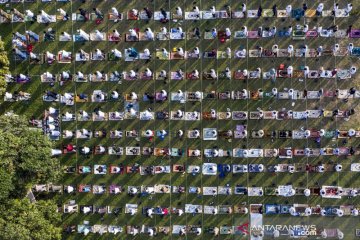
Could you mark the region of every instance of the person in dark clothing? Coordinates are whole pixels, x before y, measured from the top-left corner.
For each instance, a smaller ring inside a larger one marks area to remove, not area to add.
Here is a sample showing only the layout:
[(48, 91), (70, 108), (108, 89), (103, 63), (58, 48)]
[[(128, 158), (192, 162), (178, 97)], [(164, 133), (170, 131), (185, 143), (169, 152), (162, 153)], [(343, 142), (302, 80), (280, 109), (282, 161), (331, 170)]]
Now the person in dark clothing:
[(331, 73), (332, 75), (333, 78), (337, 73), (338, 72), (336, 68), (334, 68)]
[(352, 25), (349, 25), (348, 30), (347, 28), (346, 34), (349, 35), (351, 33), (352, 29)]
[(263, 27), (259, 27), (257, 30), (258, 34), (258, 36), (262, 36), (263, 29), (261, 28)]
[(81, 15), (85, 17), (85, 16), (87, 13), (87, 11), (81, 8), (77, 9), (79, 10), (80, 14)]
[(197, 26), (195, 29), (194, 27), (194, 34), (196, 38), (200, 39), (201, 37), (200, 30)]
[(144, 10), (149, 20), (150, 19), (151, 19), (153, 15), (153, 13), (149, 8), (145, 7)]
[(46, 95), (49, 97), (56, 99), (58, 94), (52, 91), (46, 91)]
[(349, 151), (351, 155), (354, 155), (355, 153), (355, 151), (353, 147), (351, 145), (350, 150), (351, 151)]
[(104, 14), (97, 8), (93, 8), (93, 10), (95, 13), (98, 19), (103, 19), (104, 18)]
[(155, 98), (154, 95), (147, 93), (145, 93), (146, 96), (151, 103), (153, 102)]
[(258, 9), (257, 16), (260, 17), (262, 16), (262, 12), (263, 10), (261, 6), (261, 4)]
[(216, 49), (211, 50), (208, 54), (208, 55), (210, 58), (215, 57), (216, 57), (217, 53)]
[(272, 7), (273, 15), (275, 17), (277, 17), (277, 5), (276, 4)]
[(335, 16), (336, 15), (336, 11), (334, 10), (339, 8), (339, 4), (337, 3), (336, 3), (332, 12), (332, 15)]
[(163, 16), (164, 19), (168, 19), (167, 16), (167, 12), (162, 8), (161, 7), (160, 11)]
[(79, 98), (82, 99), (82, 100), (87, 99), (87, 95), (83, 93), (81, 93), (80, 95), (79, 93)]
[(353, 87), (352, 86), (349, 90), (349, 92), (352, 96), (353, 95), (356, 93), (356, 89)]
[(331, 29), (334, 33), (338, 31), (338, 25), (335, 25), (331, 26), (328, 30), (330, 31)]
[(307, 96), (308, 92), (305, 88), (303, 92), (304, 98), (308, 97)]
[(44, 31), (44, 39), (50, 41), (54, 41), (55, 39), (55, 30), (54, 30), (50, 28), (46, 31)]
[(306, 10), (307, 12), (308, 7), (306, 3), (304, 3), (302, 9), (303, 7), (303, 15), (304, 17)]
[(333, 117), (337, 116), (339, 114), (339, 110), (337, 109), (335, 109), (332, 114)]
[(81, 8), (77, 9), (79, 10), (80, 14), (84, 19), (86, 22), (88, 20), (87, 11)]

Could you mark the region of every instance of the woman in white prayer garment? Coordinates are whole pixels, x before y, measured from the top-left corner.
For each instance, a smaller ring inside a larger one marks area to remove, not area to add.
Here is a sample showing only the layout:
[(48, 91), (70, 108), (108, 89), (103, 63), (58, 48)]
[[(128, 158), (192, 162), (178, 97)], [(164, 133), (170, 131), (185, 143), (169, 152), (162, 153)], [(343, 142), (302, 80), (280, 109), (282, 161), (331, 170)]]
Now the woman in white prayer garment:
[(96, 39), (101, 40), (104, 38), (104, 34), (99, 31), (100, 30), (95, 30)]
[(168, 32), (166, 27), (161, 27), (160, 32), (165, 35), (168, 33), (166, 32)]
[(27, 76), (23, 74), (19, 74), (20, 81), (21, 80), (26, 80), (27, 78)]
[(105, 149), (106, 151), (105, 147), (101, 146), (99, 146), (99, 153), (105, 153)]
[(192, 76), (193, 78), (198, 79), (199, 77), (199, 72), (196, 68), (194, 71), (193, 69)]
[(72, 138), (73, 136), (73, 132), (68, 130), (65, 130), (64, 133), (64, 137), (67, 138)]
[(211, 78), (216, 79), (217, 77), (216, 71), (213, 69), (212, 70), (211, 68), (210, 73)]
[(226, 28), (225, 30), (225, 34), (227, 38), (230, 38), (231, 36), (231, 32), (230, 28)]
[(45, 74), (44, 72), (45, 78), (49, 80), (49, 79), (53, 79), (53, 74), (49, 73), (50, 72), (45, 72)]
[(144, 53), (143, 51), (145, 57), (148, 58), (150, 58), (151, 54), (149, 49), (148, 48), (144, 49)]
[(287, 51), (290, 56), (291, 57), (292, 57), (294, 53), (294, 49), (293, 45), (289, 45), (287, 49)]
[(84, 79), (84, 74), (82, 72), (78, 71), (77, 74), (78, 79), (82, 79), (80, 80)]
[(182, 34), (183, 33), (183, 29), (180, 27), (175, 28), (177, 29), (178, 33)]
[(339, 44), (335, 44), (333, 48), (333, 54), (335, 54), (339, 51), (340, 47)]
[(116, 49), (114, 49), (110, 51), (114, 54), (114, 55), (116, 59), (120, 59), (122, 57), (122, 53), (118, 50)]
[(212, 119), (215, 119), (216, 117), (216, 111), (213, 109), (211, 109), (210, 114)]
[(129, 36), (133, 38), (137, 38), (137, 32), (133, 29), (129, 29)]
[(130, 94), (131, 100), (138, 100), (138, 97), (136, 93), (135, 92), (131, 92)]
[(89, 114), (85, 111), (81, 111), (82, 118), (88, 118), (89, 116)]
[(64, 116), (65, 116), (65, 119), (70, 120), (74, 118), (74, 114), (67, 112), (66, 112)]
[(167, 76), (167, 72), (165, 70), (161, 70), (159, 76), (163, 78), (166, 78)]
[(64, 20), (67, 20), (68, 19), (68, 15), (65, 10), (64, 10), (61, 8), (57, 9), (58, 13), (59, 11), (60, 16), (62, 16)]
[(49, 107), (49, 113), (51, 114), (55, 114), (56, 113), (56, 109), (52, 107)]
[(51, 16), (44, 11), (42, 9), (40, 12), (41, 19), (42, 17), (43, 22), (47, 23), (51, 22)]
[(51, 136), (54, 137), (59, 137), (61, 135), (60, 131), (56, 130), (51, 130), (50, 133)]
[(179, 129), (177, 133), (179, 138), (182, 138), (183, 134), (183, 130), (180, 129), (180, 131)]
[(179, 98), (183, 98), (184, 96), (184, 94), (182, 90), (178, 90), (177, 93), (177, 94)]
[(32, 52), (30, 52), (30, 58), (31, 60), (40, 61), (40, 60), (38, 56)]
[(183, 48), (179, 47), (181, 48), (177, 48), (177, 54), (182, 57), (184, 57), (184, 53)]
[(349, 43), (347, 48), (350, 54), (352, 53), (354, 48), (354, 44), (353, 43)]
[(82, 38), (87, 41), (91, 40), (90, 39), (90, 35), (86, 33), (86, 32), (81, 29), (77, 30), (77, 31)]
[(64, 95), (63, 95), (66, 100), (71, 100), (73, 98), (72, 94), (68, 93), (64, 93)]
[(352, 66), (349, 71), (350, 71), (350, 74), (353, 75), (356, 73), (357, 69), (355, 66)]
[(134, 108), (130, 108), (129, 111), (130, 115), (133, 117), (135, 117), (137, 114), (136, 110)]
[(103, 58), (103, 53), (100, 49), (96, 49), (95, 51), (95, 55), (97, 59), (102, 58)]
[(292, 66), (288, 66), (287, 69), (287, 75), (291, 77), (293, 76), (293, 67)]
[[(227, 47), (225, 51), (227, 57), (230, 58), (231, 58), (231, 48), (229, 47)], [(245, 49), (245, 51), (246, 51), (246, 50)]]
[(308, 77), (309, 71), (309, 67), (308, 66), (304, 66), (304, 76), (307, 77)]
[(162, 48), (162, 54), (164, 58), (168, 58), (169, 56), (169, 55), (168, 51), (164, 48)]
[(177, 118), (182, 118), (183, 116), (183, 112), (181, 110), (177, 110), (176, 114)]
[(100, 118), (104, 118), (105, 117), (105, 113), (100, 110), (97, 112), (98, 117)]
[(287, 5), (286, 8), (286, 12), (288, 17), (290, 17), (292, 13), (292, 5)]
[(199, 55), (200, 53), (200, 51), (198, 47), (195, 47), (193, 51), (193, 52), (195, 55)]
[(248, 30), (247, 26), (243, 26), (242, 29), (242, 33), (243, 31), (244, 36), (248, 36)]
[(133, 215), (131, 216), (135, 215), (136, 212), (135, 209), (131, 208), (130, 211), (129, 209), (130, 215)]
[(175, 11), (176, 9), (176, 15), (178, 16), (182, 16), (183, 13), (181, 8), (179, 7), (180, 6), (176, 7)]
[(62, 58), (68, 59), (71, 58), (71, 52), (70, 52), (63, 50), (61, 52)]
[(154, 34), (150, 28), (146, 28), (145, 31), (146, 36), (148, 40), (154, 40)]
[(85, 154), (89, 154), (90, 152), (90, 148), (85, 146), (85, 147), (82, 148), (82, 153)]
[(161, 90), (160, 93), (162, 98), (167, 98), (167, 94), (166, 90)]
[(111, 98), (114, 99), (118, 99), (119, 97), (119, 93), (118, 92), (114, 90), (114, 91), (111, 92)]
[(111, 10), (112, 15), (116, 17), (119, 17), (120, 16), (118, 10), (114, 7), (112, 7)]
[(309, 31), (309, 27), (308, 24), (305, 24), (303, 29), (304, 33), (307, 33)]
[(231, 71), (229, 67), (228, 66), (225, 70), (225, 75), (227, 79), (231, 79)]
[(149, 129), (145, 131), (145, 137), (153, 137), (154, 136), (154, 132), (151, 130)]
[(120, 37), (120, 33), (115, 29), (114, 31), (113, 29), (113, 37), (115, 38), (119, 38)]
[(277, 44), (274, 44), (272, 47), (272, 53), (273, 53), (275, 57), (277, 57), (279, 50), (279, 48)]
[(103, 78), (103, 74), (99, 71), (97, 71), (95, 72), (96, 78), (97, 80), (101, 80)]
[[(193, 12), (196, 14), (200, 15), (200, 11), (198, 7), (196, 6), (193, 7)], [(200, 17), (200, 16), (199, 15), (199, 17)]]
[(46, 53), (46, 58), (49, 60), (54, 60), (55, 58), (54, 54), (53, 54), (48, 51)]
[(194, 130), (193, 134), (195, 138), (199, 138), (200, 136), (200, 131), (196, 129), (197, 130)]
[(230, 119), (232, 115), (232, 113), (229, 107), (228, 109), (227, 107), (226, 112), (226, 119)]
[(30, 19), (33, 19), (35, 15), (31, 10), (25, 10), (25, 12), (26, 16)]
[(214, 19), (216, 16), (216, 10), (215, 6), (211, 6), (213, 7), (210, 7), (210, 11), (213, 16)]
[(70, 77), (70, 75), (68, 71), (63, 71), (61, 74), (62, 78), (65, 79), (69, 79)]
[(201, 154), (200, 150), (197, 149), (193, 151), (193, 155), (197, 157), (201, 155)]
[(148, 68), (146, 68), (145, 71), (145, 76), (148, 77), (152, 77), (152, 71)]
[(129, 73), (130, 78), (135, 78), (136, 76), (136, 72), (134, 70), (130, 70)]

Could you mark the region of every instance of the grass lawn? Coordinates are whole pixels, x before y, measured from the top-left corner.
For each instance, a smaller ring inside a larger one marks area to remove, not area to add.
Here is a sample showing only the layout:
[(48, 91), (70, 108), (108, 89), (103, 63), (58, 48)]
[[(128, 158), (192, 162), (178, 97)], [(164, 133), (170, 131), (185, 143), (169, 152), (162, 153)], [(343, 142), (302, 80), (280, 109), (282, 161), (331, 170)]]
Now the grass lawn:
[[(358, 58), (345, 57), (299, 58), (268, 58), (176, 60), (164, 61), (153, 59), (149, 64), (142, 60), (135, 62), (113, 61), (63, 64), (43, 65), (30, 65), (26, 62), (11, 62), (12, 74), (27, 73), (33, 78), (28, 84), (9, 84), (8, 91), (20, 90), (29, 92), (33, 95), (30, 102), (2, 103), (0, 110), (2, 114), (11, 110), (17, 113), (40, 118), (45, 110), (50, 107), (60, 108), (61, 112), (77, 112), (82, 109), (91, 112), (98, 106), (105, 112), (123, 109), (124, 102), (88, 103), (77, 103), (73, 106), (65, 106), (58, 103), (47, 103), (42, 101), (43, 91), (50, 90), (61, 93), (70, 92), (90, 94), (98, 89), (108, 92), (117, 89), (122, 95), (135, 91), (140, 97), (146, 92), (153, 93), (165, 89), (168, 93), (178, 91), (199, 91), (254, 90), (261, 88), (268, 93), (274, 86), (280, 90), (290, 88), (302, 90), (337, 89), (359, 88), (359, 75), (347, 80), (311, 79), (302, 81), (294, 78), (278, 79), (274, 84), (269, 80), (204, 80), (160, 81), (124, 81), (120, 84), (110, 82), (98, 83), (69, 83), (59, 87), (58, 83), (52, 87), (40, 81), (40, 75), (47, 71), (56, 74), (66, 70), (88, 73), (101, 69), (107, 73), (149, 68), (154, 72), (164, 69), (168, 72), (182, 69), (185, 73), (197, 69), (201, 72), (212, 68), (222, 71), (229, 66), (233, 72), (238, 69), (254, 70), (260, 66), (264, 72), (281, 64), (291, 65), (296, 69), (306, 65), (311, 69), (326, 68), (350, 68), (353, 64), (360, 68)], [(272, 120), (222, 121), (147, 121), (133, 120), (97, 122), (61, 122), (61, 130), (89, 129), (94, 130), (104, 129), (108, 131), (117, 129), (128, 130), (165, 129), (173, 136), (178, 129), (188, 129), (213, 127), (219, 130), (235, 129), (236, 125), (243, 123), (250, 130), (294, 130), (303, 127), (309, 129), (359, 129), (359, 111), (358, 100), (351, 99), (346, 103), (338, 99), (306, 100), (297, 100), (293, 108), (291, 100), (278, 100), (271, 98), (258, 100), (205, 100), (201, 102), (181, 104), (177, 102), (151, 103), (140, 101), (140, 112), (151, 107), (153, 111), (183, 109), (187, 111), (209, 111), (213, 108), (218, 111), (233, 110), (254, 111), (259, 107), (265, 110), (284, 108), (298, 110), (321, 108), (330, 109), (355, 109), (357, 113), (347, 122), (340, 119), (333, 121), (328, 118), (280, 121)], [(320, 157), (314, 158), (295, 158), (286, 160), (274, 158), (215, 158), (210, 162), (231, 164), (240, 163), (244, 164), (259, 163), (266, 165), (281, 163), (327, 163), (331, 161), (341, 163), (345, 169), (341, 173), (301, 173), (249, 173), (241, 175), (228, 175), (223, 177), (172, 173), (163, 175), (147, 176), (127, 174), (87, 175), (71, 174), (65, 175), (62, 184), (96, 184), (141, 185), (162, 184), (190, 186), (213, 186), (236, 185), (269, 187), (290, 183), (294, 186), (338, 185), (344, 187), (359, 187), (360, 175), (350, 171), (350, 164), (358, 162), (357, 156), (347, 157)], [(51, 26), (58, 35), (64, 31), (71, 33), (80, 28), (87, 32), (97, 29), (106, 32), (116, 29), (123, 34), (133, 27), (143, 30), (148, 26), (156, 33), (165, 25), (168, 29), (181, 26), (185, 32), (197, 27), (202, 31), (216, 27), (219, 31), (229, 27), (233, 33), (245, 25), (251, 30), (261, 26), (266, 27), (277, 26), (278, 30), (292, 25), (308, 23), (310, 28), (320, 25), (326, 28), (336, 24), (341, 29), (346, 29), (352, 24), (354, 29), (360, 29), (358, 1), (350, 0), (354, 5), (354, 14), (347, 18), (303, 18), (299, 21), (289, 17), (284, 21), (280, 18), (227, 19), (171, 22), (164, 24), (157, 21), (132, 21), (126, 20), (116, 23), (106, 20), (97, 26), (94, 22), (58, 21), (49, 25), (24, 23), (1, 24), (0, 34), (5, 41), (7, 51), (11, 52), (11, 33), (31, 30), (39, 34)], [(330, 49), (336, 42), (345, 47), (351, 42), (360, 47), (360, 39), (338, 38), (318, 38), (295, 41), (288, 38), (276, 38), (232, 39), (224, 43), (217, 40), (176, 40), (127, 43), (123, 41), (116, 44), (112, 42), (43, 42), (34, 44), (34, 52), (49, 52), (56, 53), (63, 49), (74, 53), (81, 49), (89, 53), (97, 48), (107, 52), (114, 48), (121, 50), (131, 46), (140, 52), (147, 48), (155, 55), (155, 49), (181, 47), (188, 51), (197, 46), (202, 51), (214, 49), (224, 50), (229, 46), (233, 51), (244, 46), (247, 50), (260, 46), (269, 50), (276, 42), (282, 49), (293, 43), (295, 49), (305, 44), (314, 49), (321, 45)], [(326, 199), (316, 196), (308, 198), (301, 196), (286, 198), (273, 196), (255, 197), (236, 195), (210, 197), (206, 196), (198, 197), (194, 194), (157, 194), (152, 197), (130, 197), (125, 193), (118, 195), (98, 195), (77, 193), (73, 195), (65, 194), (54, 196), (60, 205), (72, 199), (81, 205), (112, 206), (124, 207), (125, 203), (139, 203), (139, 207), (150, 206), (183, 207), (187, 203), (207, 205), (212, 201), (215, 205), (228, 204), (305, 203), (322, 206), (348, 204), (360, 205), (358, 198)], [(54, 143), (59, 147), (70, 142), (78, 146), (113, 145), (125, 146), (172, 147), (198, 149), (217, 147), (225, 149), (248, 148), (317, 147), (313, 140), (276, 139), (273, 143), (268, 139), (234, 139), (230, 142), (224, 140), (208, 141), (168, 137), (163, 141), (156, 139), (154, 143), (142, 138), (140, 142), (132, 138), (111, 139), (102, 138), (63, 140)], [(101, 222), (100, 215), (79, 214), (63, 215), (63, 224), (78, 224), (87, 219), (92, 224), (170, 226), (176, 224), (199, 224), (204, 227), (228, 225), (240, 225), (249, 221), (249, 215), (190, 215), (147, 218), (141, 214), (132, 217), (123, 213), (117, 217), (107, 213)], [(81, 7), (90, 11), (96, 6), (105, 14), (114, 6), (123, 13), (132, 8), (141, 9), (148, 5), (153, 11), (162, 8), (173, 12), (178, 5), (185, 11), (190, 11), (195, 2), (189, 0), (171, 1), (156, 0), (150, 1), (118, 1), (111, 0), (63, 3), (25, 3), (0, 5), (0, 9), (9, 10), (15, 8), (22, 12), (29, 8), (35, 13), (42, 9), (51, 15), (60, 7), (71, 14)], [(161, 158), (153, 156), (125, 156), (95, 155), (88, 158), (77, 155), (61, 155), (61, 163), (67, 166), (105, 164), (143, 165), (190, 164), (201, 165), (207, 158)], [(340, 228), (345, 234), (345, 239), (354, 239), (354, 230), (359, 224), (358, 218), (346, 217), (328, 220), (317, 216), (305, 218), (276, 215), (264, 217), (264, 223), (309, 223), (330, 228)], [(226, 4), (237, 10), (241, 8), (242, 1), (195, 1), (201, 11), (214, 6), (222, 10)], [(275, 4), (283, 10), (289, 2), (284, 0), (264, 1), (247, 1), (247, 9), (257, 9), (260, 3), (265, 10)], [(342, 146), (341, 140), (325, 140), (321, 141), (322, 146)], [(108, 233), (102, 236), (90, 234), (87, 239), (111, 239), (116, 237)], [(199, 236), (189, 235), (189, 239), (215, 238), (211, 235), (203, 234)], [(358, 146), (360, 140), (350, 139), (346, 146)], [(167, 236), (160, 235), (154, 238), (163, 239), (181, 238), (171, 234)], [(291, 1), (293, 9), (302, 7), (302, 1)], [(64, 239), (80, 239), (80, 234), (65, 235)], [(231, 239), (240, 237), (232, 235), (220, 235), (218, 239)], [(309, 8), (317, 8), (318, 1), (307, 1)], [(333, 3), (325, 0), (325, 9), (332, 9)], [(130, 239), (129, 235), (122, 233), (121, 239)], [(342, 8), (347, 4), (340, 2)], [(148, 236), (140, 235), (141, 239)]]

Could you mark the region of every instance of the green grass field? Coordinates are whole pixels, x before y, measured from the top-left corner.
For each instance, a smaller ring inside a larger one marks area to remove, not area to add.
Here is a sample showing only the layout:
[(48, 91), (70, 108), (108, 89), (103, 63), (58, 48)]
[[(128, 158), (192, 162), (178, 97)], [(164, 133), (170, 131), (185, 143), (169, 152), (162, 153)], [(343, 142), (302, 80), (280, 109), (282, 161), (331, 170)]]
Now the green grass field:
[[(69, 83), (59, 87), (58, 83), (52, 87), (40, 81), (40, 75), (46, 71), (56, 74), (66, 70), (88, 73), (98, 70), (113, 71), (143, 70), (148, 67), (154, 71), (164, 69), (168, 72), (181, 68), (185, 73), (197, 69), (201, 72), (214, 68), (221, 71), (228, 67), (233, 71), (240, 69), (254, 70), (259, 67), (266, 71), (281, 64), (291, 65), (298, 69), (306, 64), (310, 69), (327, 68), (348, 68), (353, 65), (359, 66), (358, 58), (345, 57), (298, 58), (258, 58), (210, 60), (206, 59), (161, 61), (154, 59), (150, 63), (140, 60), (133, 62), (95, 62), (45, 65), (30, 65), (26, 62), (11, 62), (12, 74), (26, 73), (32, 76), (32, 82), (25, 84), (9, 84), (8, 91), (22, 90), (33, 94), (30, 102), (1, 103), (1, 114), (12, 110), (17, 113), (40, 118), (45, 110), (50, 107), (60, 108), (61, 112), (85, 110), (89, 112), (100, 106), (105, 112), (123, 109), (123, 102), (89, 103), (77, 103), (73, 106), (42, 102), (43, 91), (50, 90), (61, 93), (70, 92), (91, 94), (96, 88), (108, 92), (117, 89), (121, 94), (137, 92), (140, 97), (146, 92), (152, 93), (165, 89), (168, 93), (178, 91), (200, 91), (253, 90), (261, 88), (267, 93), (274, 87), (279, 89), (288, 88), (314, 90), (323, 89), (347, 89), (360, 86), (358, 73), (353, 79), (339, 81), (326, 79), (300, 81), (293, 78), (278, 79), (275, 84), (268, 80), (212, 80), (152, 81), (124, 81), (120, 84), (110, 82), (98, 83)], [(144, 176), (129, 174), (86, 175), (72, 174), (65, 175), (61, 184), (90, 184), (147, 185), (162, 184), (190, 186), (220, 186), (229, 185), (260, 186), (284, 185), (290, 183), (294, 186), (338, 185), (344, 187), (359, 187), (360, 175), (350, 171), (350, 164), (358, 162), (357, 156), (347, 157), (328, 157), (283, 159), (269, 158), (217, 158), (210, 162), (221, 163), (260, 163), (267, 165), (282, 163), (327, 163), (331, 161), (341, 163), (345, 170), (339, 173), (293, 173), (263, 173), (235, 175), (229, 174), (224, 177), (170, 173), (165, 175)], [(1, 24), (0, 32), (10, 56), (12, 32), (30, 30), (39, 33), (50, 27), (56, 30), (57, 36), (63, 31), (70, 33), (80, 28), (88, 32), (96, 29), (106, 32), (116, 29), (121, 33), (127, 32), (129, 28), (136, 27), (142, 30), (149, 26), (155, 33), (163, 26), (170, 28), (180, 26), (187, 32), (198, 26), (202, 31), (216, 27), (219, 31), (229, 27), (233, 33), (244, 25), (251, 29), (276, 25), (278, 29), (292, 25), (308, 23), (310, 28), (320, 25), (325, 28), (337, 24), (341, 30), (352, 24), (354, 29), (360, 28), (358, 1), (350, 0), (354, 5), (353, 14), (348, 18), (303, 18), (299, 21), (289, 17), (284, 21), (279, 18), (228, 19), (170, 22), (163, 24), (157, 21), (123, 21), (114, 23), (107, 20), (96, 26), (94, 22), (58, 21), (49, 25), (24, 23)], [(280, 121), (274, 120), (246, 120), (248, 129), (293, 130), (301, 127), (316, 129), (358, 129), (359, 101), (350, 99), (347, 103), (340, 100), (296, 100), (293, 108), (290, 100), (270, 99), (258, 100), (213, 100), (183, 104), (175, 102), (156, 103), (140, 102), (140, 112), (150, 107), (153, 111), (183, 109), (187, 111), (209, 111), (212, 107), (218, 111), (233, 110), (253, 111), (260, 107), (264, 110), (284, 108), (298, 110), (321, 108), (332, 109), (356, 109), (357, 113), (347, 122), (340, 120), (332, 121), (328, 118)], [(146, 206), (183, 206), (187, 203), (207, 205), (212, 201), (216, 205), (226, 204), (305, 203), (322, 206), (348, 204), (360, 205), (358, 198), (326, 199), (316, 196), (308, 198), (301, 196), (286, 198), (273, 196), (255, 197), (236, 195), (210, 197), (206, 196), (198, 197), (194, 194), (157, 194), (152, 197), (130, 197), (125, 193), (118, 195), (98, 195), (77, 193), (73, 195), (65, 194), (54, 196), (60, 205), (72, 199), (81, 205), (114, 206), (122, 207), (127, 203), (138, 203), (140, 208)], [(90, 52), (98, 47), (108, 53), (113, 47), (122, 50), (130, 45), (141, 51), (147, 47), (154, 54), (156, 48), (167, 48), (182, 47), (187, 50), (198, 46), (202, 51), (214, 49), (225, 50), (227, 46), (234, 50), (242, 47), (253, 49), (259, 45), (269, 49), (275, 42), (283, 49), (291, 43), (296, 48), (306, 43), (312, 49), (320, 45), (330, 48), (336, 43), (346, 47), (350, 41), (360, 47), (360, 39), (315, 38), (298, 41), (277, 37), (255, 39), (232, 39), (222, 44), (217, 40), (180, 40), (127, 43), (123, 41), (117, 44), (110, 42), (43, 42), (34, 45), (34, 52), (49, 51), (55, 53), (63, 49), (74, 53), (81, 49)], [(230, 142), (224, 140), (210, 141), (187, 139), (167, 138), (163, 141), (156, 140), (150, 143), (144, 138), (139, 142), (132, 138), (112, 139), (108, 138), (86, 140), (74, 139), (70, 141), (63, 140), (55, 142), (58, 147), (69, 142), (79, 146), (111, 145), (128, 146), (145, 146), (189, 148), (211, 148), (215, 146), (225, 149), (242, 148), (317, 147), (313, 140), (286, 140), (278, 139), (272, 142), (268, 139), (234, 139)], [(195, 3), (202, 10), (214, 5), (218, 10), (229, 4), (234, 9), (241, 9), (241, 1), (192, 1), (188, 0), (170, 1), (155, 0), (151, 1), (113, 1), (109, 0), (65, 3), (27, 3), (0, 5), (0, 9), (9, 10), (15, 8), (22, 12), (29, 8), (35, 13), (42, 9), (52, 15), (60, 7), (69, 13), (75, 12), (80, 7), (89, 10), (96, 6), (106, 14), (113, 5), (122, 13), (133, 8), (141, 9), (148, 5), (153, 11), (162, 8), (173, 12), (178, 5), (185, 11), (190, 11)], [(180, 217), (173, 215), (162, 218), (155, 216), (151, 219), (141, 214), (131, 217), (123, 213), (117, 217), (107, 213), (103, 219), (98, 214), (86, 215), (79, 213), (63, 215), (63, 224), (77, 225), (87, 220), (92, 224), (170, 226), (174, 224), (200, 224), (204, 227), (228, 225), (240, 225), (249, 221), (249, 215), (196, 215), (186, 214)], [(242, 121), (153, 121), (125, 120), (110, 122), (63, 122), (60, 128), (71, 130), (86, 128), (93, 130), (128, 130), (165, 129), (173, 135), (179, 129), (214, 127), (220, 130), (234, 129)], [(61, 155), (60, 160), (63, 165), (125, 164), (130, 165), (137, 163), (142, 165), (195, 164), (200, 165), (208, 159), (186, 158), (165, 158), (142, 156), (133, 157), (125, 156), (95, 155), (88, 158), (78, 155)], [(296, 218), (288, 216), (264, 216), (264, 223), (294, 224), (300, 222), (341, 229), (345, 234), (345, 239), (354, 239), (355, 228), (360, 225), (359, 217), (325, 218), (317, 216), (306, 218)], [(289, 2), (284, 0), (264, 1), (247, 1), (247, 9), (257, 9), (260, 3), (265, 10), (277, 4), (279, 9), (284, 9)], [(321, 141), (322, 146), (342, 146), (341, 140), (325, 140)], [(120, 237), (108, 234), (102, 236), (90, 234), (87, 239), (114, 239)], [(201, 236), (187, 235), (188, 239), (216, 239), (212, 235), (202, 234)], [(64, 239), (81, 239), (80, 234), (64, 235)], [(154, 238), (163, 239), (182, 238), (171, 234), (167, 236), (160, 235)], [(232, 235), (220, 235), (217, 239), (233, 239), (241, 237)], [(291, 1), (293, 9), (302, 7), (302, 1)], [(346, 146), (358, 146), (358, 140), (350, 139)], [(325, 0), (325, 10), (333, 7), (333, 1)], [(316, 8), (318, 1), (308, 1), (309, 8)], [(133, 238), (122, 233), (120, 239)], [(140, 234), (141, 239), (148, 237)]]

